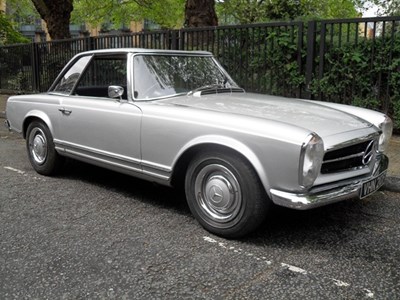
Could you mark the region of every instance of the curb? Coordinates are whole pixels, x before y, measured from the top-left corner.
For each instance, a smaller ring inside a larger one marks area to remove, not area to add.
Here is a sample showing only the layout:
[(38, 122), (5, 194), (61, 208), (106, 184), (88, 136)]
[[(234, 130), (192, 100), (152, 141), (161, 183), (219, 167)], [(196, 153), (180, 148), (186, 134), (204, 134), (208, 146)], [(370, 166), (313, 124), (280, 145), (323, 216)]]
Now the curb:
[(400, 193), (400, 177), (387, 177), (383, 186), (382, 189), (387, 191)]

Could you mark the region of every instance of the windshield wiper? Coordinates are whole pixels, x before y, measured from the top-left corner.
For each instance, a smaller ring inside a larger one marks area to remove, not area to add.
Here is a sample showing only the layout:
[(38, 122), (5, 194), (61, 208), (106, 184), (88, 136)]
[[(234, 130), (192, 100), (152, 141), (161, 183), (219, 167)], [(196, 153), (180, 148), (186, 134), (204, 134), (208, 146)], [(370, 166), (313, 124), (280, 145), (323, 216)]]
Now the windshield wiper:
[(205, 85), (190, 91), (187, 94), (188, 96), (200, 91), (210, 90), (214, 90), (221, 89), (225, 88), (225, 84), (217, 83), (219, 84), (215, 84)]
[(187, 94), (188, 96), (192, 95), (197, 92), (215, 91), (216, 93), (225, 92), (244, 92), (246, 91), (242, 88), (235, 86), (227, 86), (224, 84), (213, 84), (211, 85), (206, 85), (195, 89), (188, 92)]

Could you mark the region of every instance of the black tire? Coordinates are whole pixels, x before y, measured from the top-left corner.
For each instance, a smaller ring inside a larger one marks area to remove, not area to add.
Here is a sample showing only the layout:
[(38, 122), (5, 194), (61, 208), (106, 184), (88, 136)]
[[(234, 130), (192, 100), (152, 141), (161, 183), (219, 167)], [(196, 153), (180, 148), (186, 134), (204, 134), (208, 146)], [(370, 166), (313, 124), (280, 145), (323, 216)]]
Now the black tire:
[(43, 122), (39, 121), (34, 121), (29, 124), (27, 129), (26, 138), (26, 145), (29, 159), (32, 166), (37, 173), (44, 175), (53, 175), (57, 173), (60, 169), (64, 161), (64, 157), (61, 156), (56, 152), (52, 136), (49, 129)]
[(188, 168), (185, 179), (185, 188), (186, 196), (190, 210), (195, 217), (202, 226), (209, 231), (217, 235), (227, 238), (238, 238), (248, 234), (253, 231), (264, 221), (271, 204), (261, 183), (258, 176), (250, 164), (243, 158), (239, 155), (234, 153), (223, 153), (219, 151), (213, 151), (213, 152), (201, 153), (192, 160)]

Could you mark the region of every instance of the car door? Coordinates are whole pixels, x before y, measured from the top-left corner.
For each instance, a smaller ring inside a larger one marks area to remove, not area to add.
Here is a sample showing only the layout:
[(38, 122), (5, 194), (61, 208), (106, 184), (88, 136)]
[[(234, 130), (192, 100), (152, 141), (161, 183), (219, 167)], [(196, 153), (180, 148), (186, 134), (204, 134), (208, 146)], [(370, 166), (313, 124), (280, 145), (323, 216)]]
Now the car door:
[[(126, 55), (94, 55), (80, 73), (72, 76), (76, 76), (71, 93), (67, 95), (60, 95), (60, 103), (59, 112), (60, 118), (58, 139), (56, 143), (68, 155), (92, 162), (121, 170), (125, 169), (129, 171), (141, 171), (140, 133), (141, 111), (135, 104), (127, 99), (127, 62)], [(108, 89), (111, 85), (123, 87), (125, 92), (120, 99), (112, 99), (108, 97)]]

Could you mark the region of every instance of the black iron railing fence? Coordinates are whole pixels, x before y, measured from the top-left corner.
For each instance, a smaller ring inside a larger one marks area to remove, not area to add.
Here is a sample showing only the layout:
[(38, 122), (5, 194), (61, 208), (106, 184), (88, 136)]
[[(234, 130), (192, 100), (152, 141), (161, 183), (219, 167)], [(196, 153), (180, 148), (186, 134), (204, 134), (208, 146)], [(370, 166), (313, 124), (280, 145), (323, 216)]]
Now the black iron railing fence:
[(133, 33), (115, 36), (104, 36), (0, 47), (0, 89), (19, 93), (46, 91), (60, 70), (72, 56), (82, 51), (108, 48), (137, 47), (143, 48), (211, 51), (239, 84), (249, 91), (313, 99), (318, 99), (358, 105), (384, 111), (395, 119), (397, 128), (400, 128), (400, 17), (384, 17), (337, 20), (324, 20), (305, 22), (283, 22), (259, 24)]

